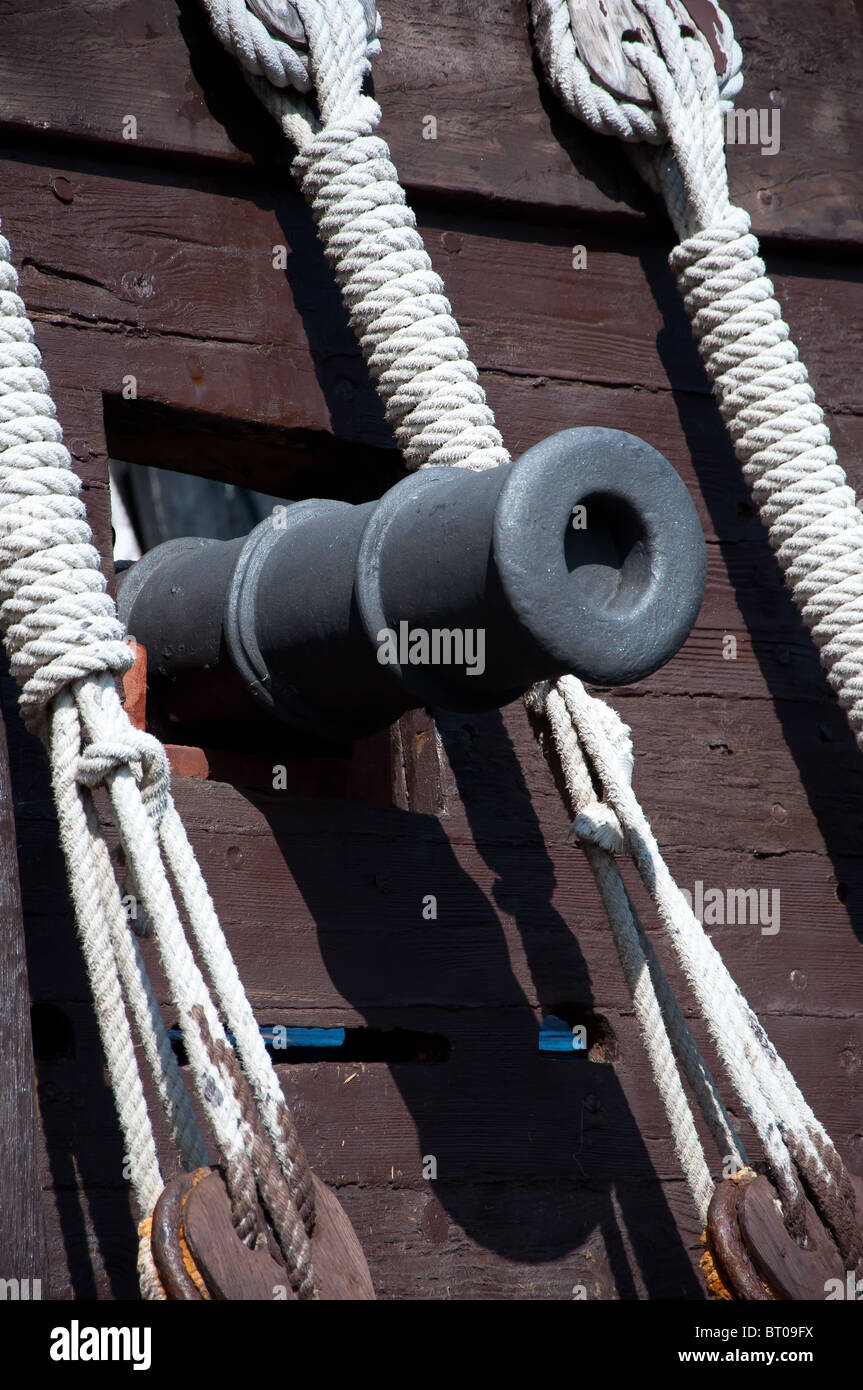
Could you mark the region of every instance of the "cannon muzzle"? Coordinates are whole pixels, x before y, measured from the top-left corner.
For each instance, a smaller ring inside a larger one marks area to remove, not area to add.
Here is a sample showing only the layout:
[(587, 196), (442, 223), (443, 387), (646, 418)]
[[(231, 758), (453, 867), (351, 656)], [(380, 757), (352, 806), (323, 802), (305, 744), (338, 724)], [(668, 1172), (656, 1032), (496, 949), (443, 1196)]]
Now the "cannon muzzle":
[(705, 544), (693, 504), (676, 471), (655, 449), (629, 434), (605, 428), (570, 429), (546, 439), (509, 465), (480, 472), (430, 467), (399, 482), (378, 501), (356, 506), (337, 501), (311, 500), (276, 509), (246, 537), (228, 542), (189, 537), (159, 545), (124, 574), (117, 601), (128, 631), (147, 648), (151, 704), (176, 723), (253, 716), (262, 710), (325, 738), (357, 737), (383, 727), (408, 709), (427, 704), (464, 711), (494, 708), (514, 699), (536, 681), (572, 672), (591, 683), (608, 687), (638, 681), (669, 660), (686, 639), (701, 606), (706, 574)]

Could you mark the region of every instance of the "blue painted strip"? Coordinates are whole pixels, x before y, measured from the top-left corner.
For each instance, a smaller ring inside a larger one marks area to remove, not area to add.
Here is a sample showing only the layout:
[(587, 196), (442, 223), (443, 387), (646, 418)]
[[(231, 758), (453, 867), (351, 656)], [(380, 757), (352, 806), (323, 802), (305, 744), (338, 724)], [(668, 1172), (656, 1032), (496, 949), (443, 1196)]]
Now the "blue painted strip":
[(581, 1037), (575, 1035), (572, 1028), (565, 1021), (554, 1015), (549, 1015), (543, 1021), (539, 1031), (538, 1044), (539, 1052), (562, 1052), (585, 1051), (585, 1047)]
[(294, 1047), (341, 1047), (345, 1041), (345, 1028), (292, 1027), (269, 1027), (260, 1030), (266, 1042), (287, 1048)]
[[(291, 1027), (272, 1026), (259, 1029), (266, 1044), (273, 1046), (275, 1050), (306, 1047), (313, 1048), (339, 1048), (345, 1044), (345, 1028)], [(176, 1028), (168, 1031), (171, 1041), (182, 1042), (182, 1031)], [(236, 1038), (227, 1031), (228, 1039), (233, 1046)]]

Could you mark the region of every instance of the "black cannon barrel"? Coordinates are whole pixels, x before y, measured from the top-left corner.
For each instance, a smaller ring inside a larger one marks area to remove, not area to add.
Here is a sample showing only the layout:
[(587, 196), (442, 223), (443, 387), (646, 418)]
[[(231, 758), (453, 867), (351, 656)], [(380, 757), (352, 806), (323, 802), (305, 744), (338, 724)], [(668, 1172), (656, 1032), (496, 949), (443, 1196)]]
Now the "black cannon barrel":
[(572, 672), (595, 685), (622, 685), (641, 679), (670, 659), (687, 637), (702, 602), (706, 570), (705, 543), (692, 501), (673, 467), (653, 447), (622, 431), (590, 428), (564, 431), (539, 443), (513, 464), (480, 472), (429, 467), (398, 483), (378, 501), (357, 506), (316, 499), (277, 509), (245, 538), (227, 542), (190, 538), (168, 542), (150, 552), (122, 576), (117, 602), (128, 631), (147, 648), (151, 699), (176, 721), (252, 716), (262, 708), (298, 727), (332, 738), (353, 737), (383, 727), (407, 709), (429, 703), (464, 711), (493, 708), (514, 699), (537, 680)]

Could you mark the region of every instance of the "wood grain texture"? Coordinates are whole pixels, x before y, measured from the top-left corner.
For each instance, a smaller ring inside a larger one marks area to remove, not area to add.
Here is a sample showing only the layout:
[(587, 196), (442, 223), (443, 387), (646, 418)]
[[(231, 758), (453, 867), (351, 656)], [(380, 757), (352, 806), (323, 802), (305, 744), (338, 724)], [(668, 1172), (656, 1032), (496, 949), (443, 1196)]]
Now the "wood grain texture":
[(580, 56), (589, 69), (607, 89), (624, 100), (649, 102), (650, 93), (646, 82), (638, 70), (626, 59), (621, 44), (622, 32), (637, 31), (645, 21), (631, 0), (617, 0), (611, 16), (602, 0), (569, 0), (569, 10)]
[[(219, 1171), (211, 1170), (190, 1191), (184, 1201), (183, 1230), (192, 1256), (213, 1299), (234, 1301), (272, 1300), (278, 1287), (285, 1287), (288, 1274), (282, 1262), (277, 1263), (266, 1244), (252, 1250), (244, 1246), (233, 1227), (230, 1200)], [(288, 1288), (285, 1297), (294, 1300), (293, 1292)]]
[[(596, 890), (519, 705), (488, 715), (410, 715), (369, 759), (311, 775), (298, 764), (281, 794), (223, 758), (206, 779), (176, 778), (175, 791), (259, 1022), (366, 1029), (383, 1047), (408, 1029), (442, 1040), (444, 1060), (279, 1062), (303, 1141), (322, 1180), (335, 1187), (364, 1247), (379, 1298), (473, 1298), (702, 1298), (697, 1231)], [(557, 112), (535, 77), (522, 0), (383, 2), (385, 50), (374, 75), (395, 155), (416, 198), (423, 240), (445, 284), (512, 454), (557, 430), (586, 423), (628, 429), (657, 446), (680, 471), (697, 505), (710, 549), (707, 597), (689, 642), (663, 671), (610, 697), (636, 736), (636, 788), (680, 885), (779, 894), (778, 932), (765, 935), (759, 922), (711, 923), (708, 930), (854, 1172), (863, 1175), (863, 766), (757, 520), (707, 386), (666, 261), (668, 238), (613, 145), (587, 137)], [(400, 475), (400, 461), (303, 207), (269, 128), (185, 1), (29, 7), (5, 6), (0, 108), (5, 127), (1, 211), (104, 563), (110, 573), (109, 453), (293, 496), (375, 497)], [(863, 280), (849, 247), (860, 238), (859, 14), (838, 0), (819, 9), (755, 0), (732, 7), (749, 66), (746, 105), (782, 108), (782, 150), (771, 159), (746, 146), (728, 151), (733, 184), (768, 241), (768, 265), (852, 481), (863, 486)], [(72, 1042), (38, 1061), (50, 1296), (134, 1298), (135, 1226), (119, 1133), (71, 915), (42, 750), (22, 729), (4, 680), (31, 992), (59, 1015)], [(558, 1011), (613, 1041), (600, 1061), (538, 1052), (541, 1018)], [(34, 13), (76, 59), (78, 77), (35, 50)], [(683, 984), (645, 895), (624, 872), (676, 988)], [(144, 943), (167, 1024), (177, 1020), (151, 943)], [(122, 141), (125, 113), (138, 113), (138, 141)], [(426, 114), (438, 117), (437, 141), (421, 138)], [(692, 1022), (711, 1065), (716, 1060), (700, 1021)], [(107, 70), (119, 38), (130, 61)], [(286, 271), (272, 268), (277, 245), (288, 248)], [(426, 895), (437, 898), (437, 919), (422, 918)], [(586, 247), (586, 268), (572, 268), (575, 245)], [(138, 400), (122, 397), (131, 374)]]
[(6, 1281), (48, 1281), (43, 1222), (37, 1111), (27, 966), (16, 848), (16, 835), (5, 724), (0, 713), (0, 1278)]
[(781, 1298), (799, 1301), (822, 1300), (829, 1280), (842, 1280), (845, 1274), (843, 1263), (828, 1234), (820, 1225), (811, 1205), (807, 1204), (806, 1218), (807, 1248), (802, 1250), (785, 1229), (777, 1209), (774, 1189), (764, 1177), (757, 1177), (750, 1183), (741, 1186), (738, 1196), (738, 1210), (741, 1233), (756, 1266), (766, 1283)]
[[(381, 0), (383, 51), (374, 68), (375, 93), (385, 113), (383, 130), (408, 189), (449, 200), (489, 198), (512, 207), (627, 218), (639, 225), (658, 214), (615, 142), (590, 134), (562, 112), (537, 75), (524, 0)], [(9, 0), (4, 9), (5, 42), (0, 61), (0, 118), (11, 131), (113, 147), (132, 163), (154, 155), (183, 163), (214, 162), (243, 170), (261, 161), (286, 173), (288, 161), (273, 124), (258, 107), (232, 62), (209, 34), (195, 0), (106, 0), (85, 6)], [(782, 113), (780, 152), (765, 157), (759, 145), (736, 145), (728, 152), (733, 195), (751, 213), (759, 235), (858, 244), (863, 234), (857, 90), (863, 43), (859, 9), (843, 0), (825, 0), (817, 8), (784, 0), (728, 0), (727, 6), (744, 52), (746, 82), (737, 107)], [(137, 121), (135, 139), (123, 138), (129, 115)], [(436, 120), (436, 139), (427, 138), (429, 116)], [(42, 41), (49, 25), (52, 43)]]

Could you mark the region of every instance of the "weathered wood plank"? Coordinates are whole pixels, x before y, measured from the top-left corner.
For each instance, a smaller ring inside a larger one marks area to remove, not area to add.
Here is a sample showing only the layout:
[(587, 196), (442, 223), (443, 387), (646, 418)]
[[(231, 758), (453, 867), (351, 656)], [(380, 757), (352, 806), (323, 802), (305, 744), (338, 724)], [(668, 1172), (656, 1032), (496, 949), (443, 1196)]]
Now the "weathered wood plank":
[[(344, 1185), (338, 1192), (368, 1255), (378, 1299), (417, 1300), (703, 1298), (697, 1265), (700, 1249), (690, 1199), (681, 1182), (619, 1184), (612, 1194), (600, 1185), (522, 1184), (467, 1185), (438, 1184), (444, 1202), (432, 1190)], [(94, 1226), (88, 1208), (81, 1209), (81, 1231), (71, 1240), (61, 1223), (78, 1203), (78, 1193), (61, 1190), (48, 1195), (52, 1250), (63, 1275), (54, 1297), (136, 1298), (134, 1226), (127, 1214), (128, 1198), (122, 1192), (90, 1187), (89, 1207), (99, 1210), (99, 1224)], [(465, 1230), (479, 1226), (483, 1240), (472, 1239)], [(458, 1201), (462, 1224), (449, 1213)]]
[[(447, 864), (426, 856), (425, 884), (438, 898), (438, 923), (422, 920), (419, 901), (395, 881), (396, 906), (376, 907), (375, 894), (348, 872), (345, 879), (353, 910), (343, 925), (345, 902), (333, 886), (327, 896), (320, 885), (312, 895), (313, 916), (299, 889), (272, 866), (266, 865), (278, 894), (256, 896), (252, 915), (209, 861), (205, 866), (247, 992), (264, 1023), (321, 1021), (323, 1011), (351, 1009), (350, 1026), (361, 1025), (363, 1008), (509, 1008), (523, 1005), (552, 1011), (561, 1000), (601, 1011), (626, 1011), (630, 1004), (594, 885), (578, 851), (564, 852), (563, 834), (548, 841), (556, 880), (551, 890), (537, 888), (550, 873), (548, 856), (507, 845), (484, 856), (511, 866), (503, 879), (465, 850)], [(722, 892), (727, 917), (734, 905), (735, 921), (708, 922), (708, 931), (735, 976), (744, 980), (753, 1005), (765, 1016), (787, 1014), (859, 1019), (861, 1013), (860, 904), (863, 893), (863, 865), (859, 859), (830, 862), (810, 855), (763, 860), (718, 852), (672, 849), (667, 858), (678, 882), (697, 898), (699, 880), (706, 893)], [(70, 970), (69, 952), (57, 952), (38, 969), (41, 996), (89, 1005), (86, 981)], [(29, 925), (34, 950), (45, 955), (51, 943), (63, 939), (64, 923), (43, 899)], [(624, 871), (646, 924), (661, 941), (656, 916), (629, 868)], [(748, 898), (745, 917), (728, 891), (756, 889), (771, 918), (762, 922)], [(319, 885), (324, 873), (325, 849), (302, 845)], [(163, 1001), (170, 997), (157, 962), (152, 960), (155, 988)], [(342, 1026), (341, 1017), (329, 1019), (325, 1026)]]
[(48, 1281), (42, 1211), (40, 1160), (37, 1136), (37, 1106), (26, 954), (16, 849), (16, 834), (5, 723), (0, 713), (0, 1278), (11, 1281), (29, 1281)]
[[(430, 1171), (440, 1183), (610, 1184), (677, 1180), (679, 1172), (665, 1115), (658, 1099), (633, 1017), (609, 1013), (619, 1054), (613, 1064), (537, 1051), (537, 1019), (530, 1009), (413, 1010), (413, 1016), (448, 1034), (453, 1051), (441, 1064), (342, 1062), (279, 1065), (279, 1073), (308, 1156), (322, 1180), (339, 1188), (349, 1184), (385, 1188), (426, 1189)], [(74, 1187), (76, 1171), (88, 1186), (120, 1190), (128, 1186), (111, 1108), (102, 1101), (101, 1053), (88, 1009), (70, 1004), (78, 1050), (74, 1066), (46, 1068), (52, 1106), (45, 1120), (49, 1151), (66, 1151), (66, 1163), (55, 1166), (54, 1189)], [(858, 1120), (861, 1097), (862, 1021), (784, 1015), (768, 1019), (770, 1036), (851, 1167), (858, 1174), (863, 1162)], [(693, 1029), (753, 1159), (760, 1156), (759, 1147), (715, 1059), (701, 1021), (693, 1020)], [(712, 1171), (721, 1171), (722, 1160), (699, 1121)], [(152, 1115), (160, 1146), (165, 1146), (165, 1125), (155, 1104)], [(390, 1023), (412, 1017), (403, 1005), (384, 1012)], [(333, 1011), (330, 1020), (350, 1020)]]
[[(245, 418), (310, 426), (326, 421), (325, 395), (335, 431), (376, 444), (386, 440), (359, 356), (306, 208), (292, 191), (264, 184), (259, 191), (194, 175), (165, 187), (154, 170), (139, 178), (125, 165), (103, 175), (86, 162), (36, 165), (22, 153), (4, 171), (3, 218), (21, 274), (21, 292), (37, 321), (104, 330), (105, 342), (87, 383), (120, 396), (126, 373), (134, 374), (141, 399), (160, 399), (151, 361), (151, 335), (164, 334), (158, 351), (174, 361), (173, 402), (182, 391), (188, 407), (227, 415), (242, 399)], [(623, 230), (563, 228), (543, 222), (446, 214), (423, 205), (419, 224), (480, 369), (531, 378), (706, 393), (709, 389), (666, 258), (669, 243), (656, 233), (635, 240)], [(784, 254), (768, 253), (769, 270), (824, 407), (839, 412), (861, 411), (859, 375), (854, 370), (863, 318), (863, 275), (857, 266), (813, 259), (804, 266)], [(210, 377), (215, 353), (243, 374), (219, 403)], [(71, 202), (59, 202), (50, 183), (60, 170), (75, 192)], [(99, 372), (111, 345), (126, 363), (125, 371)], [(585, 245), (586, 265), (573, 266), (573, 243)], [(285, 246), (286, 269), (274, 266), (274, 248)], [(832, 333), (821, 333), (825, 313), (831, 314)], [(264, 378), (250, 396), (254, 374)]]
[[(332, 838), (292, 832), (294, 874), (252, 827), (241, 836), (191, 827), (249, 996), (271, 1025), (287, 1012), (353, 1008), (359, 1024), (364, 1007), (529, 1007), (551, 1009), (565, 999), (585, 1007), (626, 1011), (629, 1003), (596, 890), (581, 854), (565, 846), (565, 819), (546, 826), (546, 847), (493, 839), (493, 826), (481, 828), (482, 855), (463, 842), (449, 846), (424, 837), (420, 844), (370, 833), (365, 838), (341, 815), (340, 879), (332, 882)], [(664, 849), (678, 882), (697, 898), (699, 881), (707, 894), (722, 893), (723, 911), (706, 913), (710, 935), (760, 1012), (859, 1018), (863, 964), (860, 951), (863, 861), (789, 853), (765, 858), (690, 845)], [(58, 898), (33, 882), (31, 933), (40, 962), (38, 984), (47, 997), (88, 1002), (87, 982), (70, 971), (67, 953), (48, 955), (49, 945), (62, 937)], [(647, 926), (656, 931), (656, 915), (630, 869), (623, 870)], [(38, 841), (22, 846), (28, 881), (37, 874)], [(432, 923), (421, 916), (425, 892), (436, 894), (438, 918)], [(160, 998), (169, 996), (153, 951), (149, 953)], [(734, 890), (756, 890), (759, 903), (728, 896)]]
[[(479, 7), (466, 0), (383, 0), (383, 51), (374, 71), (376, 95), (385, 113), (384, 129), (407, 186), (442, 197), (479, 198), (576, 214), (617, 213), (642, 223), (651, 201), (634, 177), (622, 150), (579, 127), (556, 106), (536, 72), (524, 0), (491, 0)], [(103, 0), (87, 6), (10, 1), (4, 16), (6, 42), (0, 60), (0, 116), (12, 130), (115, 146), (131, 159), (151, 154), (248, 166), (253, 159), (288, 166), (276, 134), (232, 64), (209, 35), (194, 0)], [(744, 52), (747, 81), (737, 106), (782, 115), (779, 152), (763, 156), (760, 145), (736, 145), (728, 152), (733, 193), (751, 213), (760, 234), (859, 243), (861, 236), (860, 118), (856, 96), (861, 48), (860, 16), (842, 0), (826, 0), (817, 10), (776, 0), (728, 0)], [(57, 54), (75, 54), (75, 62), (57, 63)], [(136, 120), (135, 138), (128, 138), (128, 116)], [(119, 48), (135, 60), (116, 64)]]
[[(698, 697), (687, 699), (684, 719), (678, 699), (623, 699), (616, 694), (611, 701), (633, 728), (642, 772), (635, 777), (654, 817), (669, 816), (679, 807), (678, 834), (669, 821), (661, 827), (664, 844), (748, 852), (757, 855), (824, 851), (826, 838), (834, 854), (858, 855), (863, 770), (848, 763), (848, 745), (840, 740), (842, 713), (828, 705), (814, 721), (809, 705), (800, 706), (800, 722), (807, 741), (807, 783), (816, 812), (806, 804), (794, 758), (766, 703)], [(407, 844), (433, 844), (445, 835), (460, 844), (463, 827), (480, 835), (535, 840), (548, 825), (548, 815), (559, 825), (558, 799), (545, 764), (533, 744), (519, 705), (507, 712), (506, 733), (497, 714), (463, 716), (449, 724), (448, 754), (461, 760), (459, 795), (478, 822), (458, 822), (456, 806), (449, 809), (454, 825), (424, 818), (417, 823), (395, 811), (350, 807), (343, 803), (301, 803), (301, 815), (274, 797), (258, 803), (273, 834), (310, 839), (327, 834), (327, 820), (337, 804), (347, 827), (360, 836), (404, 839)], [(227, 835), (243, 833), (270, 839), (262, 821), (248, 815), (243, 798), (227, 789), (185, 782), (177, 789), (191, 823), (203, 831), (216, 818)], [(794, 814), (772, 813), (785, 797)], [(496, 787), (501, 795), (496, 805), (490, 794)]]
[[(259, 1020), (437, 1032), (452, 1045), (447, 1063), (292, 1063), (281, 1070), (306, 1143), (324, 1179), (338, 1183), (384, 1297), (569, 1297), (579, 1279), (592, 1297), (699, 1297), (697, 1233), (586, 861), (566, 844), (567, 820), (517, 705), (504, 716), (440, 717), (441, 745), (400, 733), (398, 810), (180, 781), (176, 791)], [(637, 787), (680, 884), (781, 893), (781, 931), (765, 936), (756, 924), (718, 924), (708, 929), (855, 1172), (863, 1172), (859, 1130), (863, 903), (860, 760), (787, 597), (722, 432), (665, 261), (668, 231), (650, 218), (619, 150), (588, 137), (541, 103), (521, 0), (404, 6), (384, 3), (386, 50), (375, 77), (394, 151), (412, 191), (421, 193), (420, 222), (513, 453), (568, 424), (611, 424), (645, 436), (678, 466), (699, 506), (711, 553), (707, 600), (690, 643), (664, 671), (611, 699), (637, 735)], [(79, 59), (77, 93), (63, 70), (47, 84), (27, 56), (38, 25), (17, 1), (12, 6), (13, 64), (0, 56), (0, 105), (23, 142), (4, 165), (4, 218), (104, 559), (111, 555), (106, 476), (108, 451), (283, 491), (386, 487), (398, 459), (274, 134), (229, 68), (202, 40), (195, 6), (163, 2), (37, 9)], [(748, 147), (730, 151), (733, 185), (776, 241), (766, 257), (853, 481), (863, 485), (863, 409), (858, 372), (863, 294), (858, 267), (813, 252), (793, 260), (795, 237), (850, 243), (861, 237), (856, 89), (860, 20), (838, 1), (790, 16), (775, 0), (734, 5), (751, 69), (745, 104), (782, 109), (782, 151), (771, 159)], [(40, 750), (10, 722), (33, 995), (68, 1016), (74, 1051), (39, 1063), (52, 1296), (134, 1297), (134, 1229), (122, 1148), (71, 918)], [(544, 1056), (535, 1047), (542, 1013), (565, 1003), (607, 1020), (619, 1049), (613, 1063)], [(106, 75), (106, 57), (118, 34), (138, 60)], [(140, 413), (121, 400), (127, 374), (137, 377)], [(122, 141), (122, 115), (138, 113), (138, 142)], [(438, 896), (438, 921), (421, 919), (424, 893)], [(421, 1176), (426, 1154), (441, 1160), (436, 1185)], [(272, 269), (273, 245), (289, 248), (287, 273)], [(818, 69), (838, 33), (829, 85)], [(436, 115), (438, 140), (422, 140), (424, 116)], [(584, 243), (588, 266), (573, 270), (572, 245)], [(738, 637), (737, 661), (723, 658), (724, 635)]]

